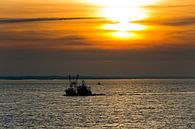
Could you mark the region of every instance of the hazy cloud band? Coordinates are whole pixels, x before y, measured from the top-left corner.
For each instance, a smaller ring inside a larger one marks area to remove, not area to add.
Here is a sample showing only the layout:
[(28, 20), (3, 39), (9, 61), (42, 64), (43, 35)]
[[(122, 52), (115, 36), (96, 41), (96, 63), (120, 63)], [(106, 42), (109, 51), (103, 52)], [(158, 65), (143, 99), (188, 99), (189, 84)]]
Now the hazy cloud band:
[[(104, 19), (106, 18), (100, 17), (74, 17), (70, 18), (7, 18), (9, 19), (5, 18), (0, 18), (0, 24), (5, 24), (18, 23), (33, 22), (50, 21), (63, 21), (80, 20), (91, 20)], [(183, 26), (195, 24), (195, 17), (183, 17), (185, 18), (170, 19), (166, 21), (167, 20), (159, 21), (150, 21), (152, 20), (136, 21), (139, 23), (145, 24), (143, 23), (156, 24), (170, 26)]]
[(100, 19), (100, 17), (74, 17), (72, 18), (20, 18), (12, 19), (13, 18), (5, 19), (4, 18), (0, 19), (0, 24), (13, 23), (29, 22), (34, 22), (49, 21), (60, 21), (75, 20), (85, 20), (96, 19)]

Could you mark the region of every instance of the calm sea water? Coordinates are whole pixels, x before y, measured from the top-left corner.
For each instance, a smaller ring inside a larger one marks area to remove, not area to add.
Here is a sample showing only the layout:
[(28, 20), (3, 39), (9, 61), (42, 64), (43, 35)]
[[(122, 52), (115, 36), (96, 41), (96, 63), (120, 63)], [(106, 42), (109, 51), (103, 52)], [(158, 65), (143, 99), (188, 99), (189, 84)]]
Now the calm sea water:
[(93, 92), (98, 93), (106, 93), (102, 96), (78, 97), (69, 97), (63, 96), (64, 90), (67, 86), (68, 81), (60, 81), (56, 80), (50, 81), (35, 81), (30, 80), (26, 81), (0, 81), (0, 129), (9, 128), (45, 128), (50, 129), (57, 128), (61, 129), (76, 128), (127, 128), (131, 129), (135, 128), (144, 129), (155, 129), (159, 128), (176, 129), (195, 129), (195, 80), (102, 80), (102, 85), (98, 86), (97, 84), (98, 80), (89, 80), (85, 81), (92, 87)]

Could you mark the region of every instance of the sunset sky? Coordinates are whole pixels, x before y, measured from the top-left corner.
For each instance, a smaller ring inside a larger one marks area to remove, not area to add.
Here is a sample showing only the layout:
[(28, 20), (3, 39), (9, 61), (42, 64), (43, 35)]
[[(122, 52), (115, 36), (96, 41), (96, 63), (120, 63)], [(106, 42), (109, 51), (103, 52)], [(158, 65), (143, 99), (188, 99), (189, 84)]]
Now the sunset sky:
[(0, 76), (19, 75), (62, 75), (66, 74), (79, 73), (83, 75), (123, 76), (195, 76), (195, 0), (41, 0), (3, 0), (0, 5)]

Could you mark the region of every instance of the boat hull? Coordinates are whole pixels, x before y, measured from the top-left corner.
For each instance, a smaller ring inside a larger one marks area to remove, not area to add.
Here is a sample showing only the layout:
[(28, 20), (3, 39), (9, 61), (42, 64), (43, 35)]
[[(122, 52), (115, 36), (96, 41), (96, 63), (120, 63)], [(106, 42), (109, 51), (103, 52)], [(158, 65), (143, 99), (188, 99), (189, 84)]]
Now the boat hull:
[(79, 87), (76, 88), (78, 89), (70, 88), (66, 89), (65, 92), (65, 96), (92, 96), (93, 95), (91, 90), (90, 90), (86, 87), (79, 86)]

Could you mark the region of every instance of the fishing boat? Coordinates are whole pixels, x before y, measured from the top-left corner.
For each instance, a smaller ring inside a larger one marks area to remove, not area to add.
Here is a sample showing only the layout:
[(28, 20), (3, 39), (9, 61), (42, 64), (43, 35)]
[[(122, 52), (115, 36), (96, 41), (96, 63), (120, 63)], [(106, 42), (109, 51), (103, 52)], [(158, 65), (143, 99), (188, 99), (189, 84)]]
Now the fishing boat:
[(69, 86), (66, 90), (65, 88), (65, 96), (91, 96), (92, 94), (91, 88), (88, 86), (87, 85), (83, 79), (82, 82), (80, 85), (78, 84), (79, 76), (78, 74), (75, 79), (73, 76), (72, 78), (69, 74)]

